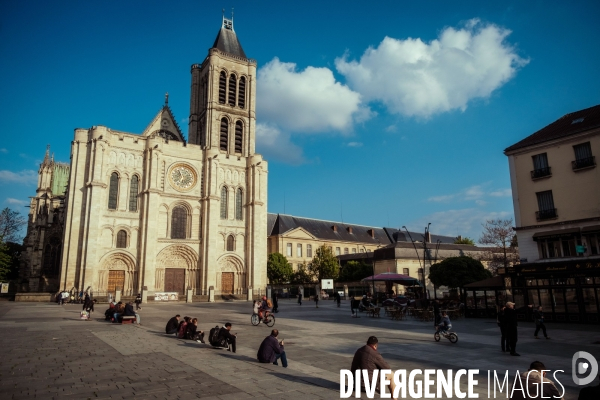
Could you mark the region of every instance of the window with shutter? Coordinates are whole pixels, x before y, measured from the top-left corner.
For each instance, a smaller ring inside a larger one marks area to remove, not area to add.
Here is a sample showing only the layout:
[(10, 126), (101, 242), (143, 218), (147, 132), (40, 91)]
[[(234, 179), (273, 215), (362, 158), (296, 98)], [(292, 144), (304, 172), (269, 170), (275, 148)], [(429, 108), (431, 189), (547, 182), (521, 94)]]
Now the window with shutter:
[(226, 74), (223, 70), (220, 74), (219, 81), (219, 97), (218, 95), (219, 100), (219, 104), (225, 104), (226, 100), (226, 87), (227, 79)]
[(220, 150), (227, 151), (228, 149), (228, 127), (229, 123), (226, 117), (221, 119), (220, 132)]
[(245, 77), (241, 77), (239, 82), (238, 97), (238, 106), (243, 109), (245, 108), (245, 95), (246, 83), (246, 79)]
[(228, 100), (228, 104), (233, 107), (236, 103), (236, 76), (232, 73), (229, 78), (229, 89), (228, 93), (229, 97)]

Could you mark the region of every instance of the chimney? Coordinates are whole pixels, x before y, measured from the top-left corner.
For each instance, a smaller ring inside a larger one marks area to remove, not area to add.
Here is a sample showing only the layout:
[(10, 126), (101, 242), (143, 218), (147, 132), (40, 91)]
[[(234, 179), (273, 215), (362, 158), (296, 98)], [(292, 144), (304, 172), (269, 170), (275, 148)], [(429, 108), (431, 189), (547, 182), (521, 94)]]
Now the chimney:
[(347, 231), (351, 234), (353, 234), (353, 230), (352, 227), (347, 227)]
[(426, 232), (425, 237), (425, 239), (424, 237), (426, 243), (431, 243), (431, 236), (430, 232)]
[(374, 229), (370, 229), (366, 232), (373, 238), (375, 238), (375, 234)]
[(334, 232), (337, 232), (337, 226), (335, 225), (333, 225), (332, 228)]

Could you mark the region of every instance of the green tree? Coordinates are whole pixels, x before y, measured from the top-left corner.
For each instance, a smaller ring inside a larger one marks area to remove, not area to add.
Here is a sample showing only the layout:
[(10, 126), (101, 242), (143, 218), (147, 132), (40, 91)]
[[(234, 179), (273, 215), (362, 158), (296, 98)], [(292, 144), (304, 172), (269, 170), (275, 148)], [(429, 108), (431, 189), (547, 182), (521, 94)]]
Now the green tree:
[(344, 282), (359, 281), (367, 277), (372, 275), (373, 270), (372, 265), (368, 264), (363, 261), (349, 261), (346, 265), (341, 268), (338, 280)]
[(302, 284), (309, 283), (313, 282), (313, 278), (309, 273), (305, 265), (304, 264), (300, 264), (297, 271), (296, 272), (292, 274), (290, 281), (293, 284)]
[(328, 246), (323, 245), (316, 250), (315, 255), (308, 267), (309, 273), (321, 283), (321, 279), (337, 279), (339, 272), (339, 265), (338, 260), (331, 250)]
[(289, 282), (293, 273), (292, 267), (285, 256), (280, 253), (272, 253), (268, 255), (267, 268), (267, 274), (270, 284), (281, 284)]
[(460, 288), (467, 284), (492, 277), (492, 273), (485, 268), (483, 264), (479, 261), (467, 256), (460, 256), (447, 258), (442, 261), (431, 266), (429, 277), (430, 281), (436, 286), (446, 286), (452, 289)]
[(455, 237), (454, 244), (456, 244), (475, 245), (475, 244), (474, 240), (468, 237), (462, 237), (460, 236), (456, 238)]
[(9, 253), (9, 249), (7, 245), (0, 241), (0, 281), (7, 281), (11, 274), (11, 268), (13, 264), (13, 260)]

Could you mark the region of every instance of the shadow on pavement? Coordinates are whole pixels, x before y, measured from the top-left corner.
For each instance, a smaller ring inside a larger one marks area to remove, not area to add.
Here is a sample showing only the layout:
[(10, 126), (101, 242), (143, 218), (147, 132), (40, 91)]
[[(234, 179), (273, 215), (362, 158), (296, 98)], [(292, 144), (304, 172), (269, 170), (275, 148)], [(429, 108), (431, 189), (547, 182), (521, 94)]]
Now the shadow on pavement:
[(273, 372), (269, 374), (279, 378), (290, 381), (296, 382), (300, 381), (308, 383), (312, 385), (334, 390), (339, 390), (339, 382), (334, 382), (321, 378), (314, 377), (310, 376), (297, 376), (288, 374)]

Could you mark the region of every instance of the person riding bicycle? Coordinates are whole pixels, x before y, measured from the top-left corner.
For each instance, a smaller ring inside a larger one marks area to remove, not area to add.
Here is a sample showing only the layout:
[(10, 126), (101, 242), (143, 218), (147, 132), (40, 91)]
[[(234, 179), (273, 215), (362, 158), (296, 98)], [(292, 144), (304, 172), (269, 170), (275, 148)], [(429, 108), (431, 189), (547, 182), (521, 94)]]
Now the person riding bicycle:
[(265, 318), (271, 310), (272, 304), (267, 298), (266, 296), (262, 296), (262, 301), (259, 307), (259, 311), (258, 316), (259, 314), (259, 319), (262, 320), (263, 318), (263, 311), (264, 313)]
[(440, 323), (436, 325), (436, 331), (441, 333), (445, 333), (451, 329), (452, 325), (450, 320), (447, 314), (447, 312), (443, 311), (441, 315)]

